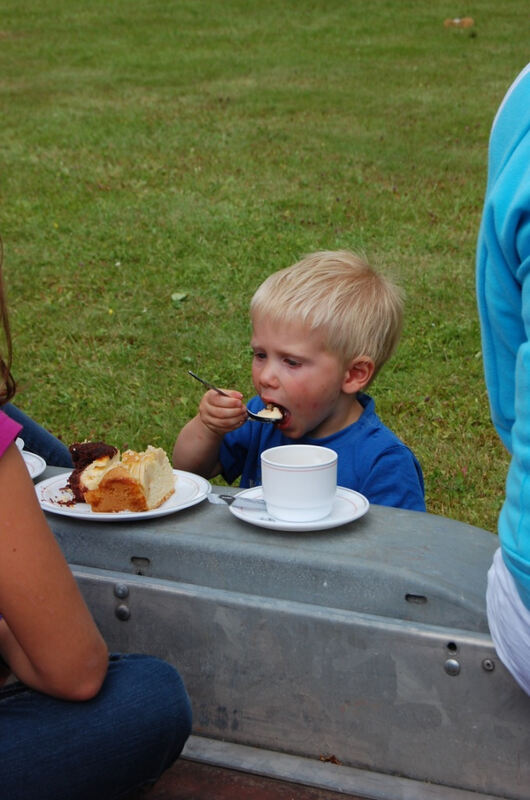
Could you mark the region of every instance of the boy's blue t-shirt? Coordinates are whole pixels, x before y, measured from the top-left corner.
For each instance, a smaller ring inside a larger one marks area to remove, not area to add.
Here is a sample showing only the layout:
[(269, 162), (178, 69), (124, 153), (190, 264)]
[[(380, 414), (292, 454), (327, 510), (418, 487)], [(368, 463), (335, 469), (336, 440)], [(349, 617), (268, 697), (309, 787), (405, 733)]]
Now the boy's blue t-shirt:
[[(374, 400), (367, 395), (361, 393), (358, 398), (364, 410), (359, 420), (341, 431), (319, 439), (314, 439), (307, 436), (294, 440), (287, 437), (273, 425), (249, 420), (238, 430), (226, 434), (221, 445), (220, 456), (223, 477), (229, 484), (241, 476), (240, 487), (245, 488), (261, 484), (261, 453), (268, 448), (288, 444), (314, 444), (329, 447), (338, 453), (338, 485), (358, 491), (374, 504), (425, 511), (424, 486), (420, 464), (410, 449), (389, 429), (383, 424), (376, 414)], [(256, 396), (246, 406), (255, 413), (264, 407), (260, 398)]]

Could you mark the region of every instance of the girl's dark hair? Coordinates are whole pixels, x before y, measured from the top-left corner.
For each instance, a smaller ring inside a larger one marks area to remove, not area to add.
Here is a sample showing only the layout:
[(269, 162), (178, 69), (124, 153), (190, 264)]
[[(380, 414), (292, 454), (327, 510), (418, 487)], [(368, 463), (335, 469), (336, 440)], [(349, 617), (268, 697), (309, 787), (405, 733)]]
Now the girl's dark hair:
[(0, 405), (6, 403), (15, 395), (16, 389), (16, 383), (11, 373), (12, 353), (12, 346), (9, 322), (4, 287), (2, 271), (3, 255), (3, 244), (0, 236), (0, 323), (3, 328), (5, 341), (7, 349), (6, 360), (4, 360), (0, 354)]

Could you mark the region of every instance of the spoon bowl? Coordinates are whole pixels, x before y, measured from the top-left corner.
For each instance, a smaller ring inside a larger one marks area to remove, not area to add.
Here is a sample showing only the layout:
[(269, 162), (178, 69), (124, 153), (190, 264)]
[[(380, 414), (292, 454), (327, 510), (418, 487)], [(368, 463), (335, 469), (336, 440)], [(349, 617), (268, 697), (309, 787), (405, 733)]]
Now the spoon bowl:
[(259, 413), (255, 413), (251, 411), (247, 407), (247, 413), (250, 419), (252, 419), (261, 423), (270, 423), (274, 424), (275, 423), (280, 422), (283, 416), (279, 418), (273, 418), (265, 416), (260, 415)]

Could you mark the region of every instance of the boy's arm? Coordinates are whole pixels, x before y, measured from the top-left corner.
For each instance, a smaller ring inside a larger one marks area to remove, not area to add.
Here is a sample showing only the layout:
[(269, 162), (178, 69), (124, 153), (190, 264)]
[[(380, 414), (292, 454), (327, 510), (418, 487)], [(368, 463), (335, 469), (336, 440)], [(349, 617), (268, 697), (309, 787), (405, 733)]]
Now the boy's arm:
[(221, 465), (219, 461), (219, 454), (222, 441), (225, 434), (240, 427), (246, 421), (247, 415), (241, 393), (232, 390), (224, 396), (210, 389), (201, 400), (198, 414), (184, 426), (175, 442), (172, 459), (174, 468), (190, 471), (207, 478), (213, 478), (221, 472)]
[(202, 422), (199, 414), (194, 418), (185, 425), (178, 436), (173, 449), (172, 460), (174, 468), (189, 471), (209, 479), (214, 477), (221, 472), (221, 466), (219, 460), (219, 453), (223, 435), (218, 435), (209, 430)]

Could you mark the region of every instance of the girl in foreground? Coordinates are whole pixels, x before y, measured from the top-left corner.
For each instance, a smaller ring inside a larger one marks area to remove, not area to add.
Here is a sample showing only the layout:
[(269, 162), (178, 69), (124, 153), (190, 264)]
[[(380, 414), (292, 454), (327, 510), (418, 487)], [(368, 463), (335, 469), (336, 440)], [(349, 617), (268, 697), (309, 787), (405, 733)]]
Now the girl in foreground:
[(177, 759), (191, 730), (190, 702), (178, 672), (171, 665), (147, 655), (109, 655), (105, 644), (87, 608), (69, 568), (39, 506), (32, 481), (15, 442), (21, 427), (1, 411), (1, 405), (9, 401), (16, 391), (11, 371), (11, 343), (1, 271), (2, 251), (0, 239), (0, 327), (5, 333), (5, 360), (0, 355), (0, 739), (1, 743), (0, 774), (1, 796), (15, 800), (102, 800), (125, 797), (134, 789), (153, 782)]

